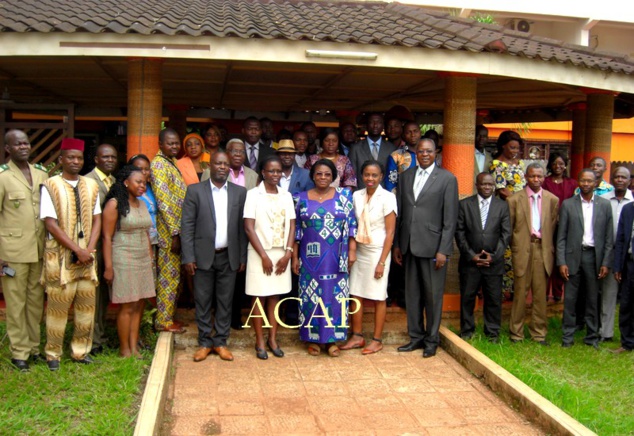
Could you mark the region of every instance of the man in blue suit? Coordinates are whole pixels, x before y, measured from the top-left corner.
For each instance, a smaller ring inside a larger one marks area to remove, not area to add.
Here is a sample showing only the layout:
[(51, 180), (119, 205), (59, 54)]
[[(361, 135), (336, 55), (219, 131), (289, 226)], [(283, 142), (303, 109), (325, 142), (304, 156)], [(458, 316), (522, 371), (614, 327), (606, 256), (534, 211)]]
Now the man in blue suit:
[(620, 216), (615, 243), (613, 268), (616, 281), (620, 284), (619, 330), (621, 335), (621, 347), (613, 351), (618, 354), (634, 350), (634, 263), (632, 251), (632, 230), (634, 222), (634, 202), (627, 204), (623, 209)]
[[(308, 170), (298, 167), (295, 159), (296, 151), (292, 139), (280, 140), (277, 150), (277, 153), (282, 163), (282, 176), (279, 183), (282, 188), (286, 189), (293, 195), (314, 188), (314, 183), (310, 178)], [(287, 325), (298, 325), (299, 306), (296, 300), (287, 300), (285, 307), (285, 320)], [(293, 274), (292, 288), (291, 292), (283, 297), (298, 297), (298, 277)]]
[(288, 190), (293, 195), (299, 192), (306, 191), (314, 187), (314, 182), (310, 179), (308, 170), (300, 168), (296, 165), (295, 158), (296, 151), (292, 140), (286, 139), (279, 142), (277, 153), (282, 163), (283, 174), (280, 180), (280, 186)]

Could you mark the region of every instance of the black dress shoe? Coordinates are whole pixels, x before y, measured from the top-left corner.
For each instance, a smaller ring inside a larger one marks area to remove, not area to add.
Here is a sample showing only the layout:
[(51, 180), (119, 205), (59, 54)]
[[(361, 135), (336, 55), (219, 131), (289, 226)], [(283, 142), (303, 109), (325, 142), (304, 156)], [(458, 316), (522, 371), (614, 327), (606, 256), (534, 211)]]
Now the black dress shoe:
[(60, 367), (60, 361), (58, 360), (49, 360), (48, 362), (47, 360), (47, 365), (50, 371), (58, 371)]
[(95, 363), (95, 361), (89, 356), (91, 355), (86, 355), (84, 358), (80, 359), (73, 359), (73, 362), (86, 365)]
[(460, 334), (460, 338), (466, 341), (471, 340), (473, 337), (473, 333), (462, 333), (464, 334)]
[(21, 372), (29, 372), (29, 366), (26, 360), (14, 359), (12, 357), (11, 362), (15, 368)]
[(265, 349), (259, 348), (256, 345), (255, 349), (257, 358), (262, 360), (266, 360), (268, 359), (268, 355)]
[(605, 338), (601, 338), (601, 342), (613, 342), (613, 337), (603, 337)]
[(537, 341), (538, 344), (544, 346), (550, 346), (550, 344), (547, 340), (543, 340), (541, 341)]
[(93, 347), (90, 352), (91, 357), (92, 356), (96, 356), (99, 354), (103, 353), (104, 350), (102, 345), (98, 345), (98, 346)]
[(573, 342), (562, 342), (562, 347), (565, 348), (569, 348), (573, 346)]
[(428, 358), (432, 357), (436, 355), (436, 348), (426, 348), (423, 352), (423, 358)]
[(241, 322), (232, 322), (231, 324), (231, 328), (235, 330), (243, 330), (243, 326), (242, 326)]
[(46, 358), (42, 354), (39, 353), (31, 355), (31, 359), (34, 364), (42, 363), (46, 362)]
[(409, 342), (408, 344), (398, 347), (397, 351), (400, 352), (410, 352), (418, 349), (422, 349), (424, 346), (423, 341), (419, 341), (417, 342)]

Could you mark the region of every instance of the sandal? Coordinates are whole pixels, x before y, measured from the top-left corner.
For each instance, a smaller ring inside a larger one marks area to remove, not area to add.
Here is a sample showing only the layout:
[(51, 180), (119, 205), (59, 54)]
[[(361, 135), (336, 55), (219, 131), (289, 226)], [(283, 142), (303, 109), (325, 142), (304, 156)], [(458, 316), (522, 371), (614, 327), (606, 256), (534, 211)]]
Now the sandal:
[(320, 355), (321, 351), (321, 350), (318, 344), (313, 343), (309, 343), (307, 348), (308, 354), (313, 355), (311, 356), (316, 356)]
[(377, 338), (372, 338), (372, 341), (378, 343), (378, 347), (376, 349), (368, 348), (370, 347), (362, 349), (362, 354), (365, 355), (373, 354), (378, 352), (382, 350), (383, 349), (382, 340), (383, 339)]
[(335, 344), (333, 343), (327, 346), (327, 352), (330, 357), (339, 357), (340, 355), (340, 348)]
[(343, 346), (339, 347), (340, 350), (348, 350), (361, 348), (365, 346), (365, 340), (362, 333), (358, 333), (354, 332), (351, 335), (361, 337), (361, 341), (354, 343), (350, 344), (353, 338), (349, 339)]

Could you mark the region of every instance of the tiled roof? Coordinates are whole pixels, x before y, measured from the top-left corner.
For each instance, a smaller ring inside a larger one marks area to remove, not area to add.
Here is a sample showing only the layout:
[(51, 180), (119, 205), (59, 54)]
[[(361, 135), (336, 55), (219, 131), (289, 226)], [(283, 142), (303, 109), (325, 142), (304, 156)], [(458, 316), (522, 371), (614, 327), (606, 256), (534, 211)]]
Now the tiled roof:
[(75, 0), (3, 0), (0, 4), (0, 32), (43, 32), (133, 33), (147, 35), (155, 34), (301, 40), (421, 47), (435, 49), (464, 50), (473, 52), (496, 51), (517, 56), (630, 74), (634, 73), (634, 60), (627, 55), (597, 51), (590, 48), (510, 30), (498, 25), (481, 24), (471, 20), (454, 17), (447, 14), (396, 3), (365, 2), (271, 0)]

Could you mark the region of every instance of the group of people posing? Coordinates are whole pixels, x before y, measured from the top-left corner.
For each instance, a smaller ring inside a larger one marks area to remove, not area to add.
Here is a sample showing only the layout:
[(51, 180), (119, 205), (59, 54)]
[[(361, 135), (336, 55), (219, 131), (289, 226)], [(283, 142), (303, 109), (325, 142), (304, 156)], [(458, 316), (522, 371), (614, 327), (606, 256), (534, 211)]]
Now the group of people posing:
[[(384, 123), (381, 113), (367, 116), (367, 137), (358, 142), (354, 125), (322, 129), (320, 139), (312, 122), (275, 143), (264, 127), (268, 120), (246, 119), (241, 137), (221, 143), (221, 132), (215, 125), (182, 140), (170, 127), (159, 132), (159, 150), (154, 159), (135, 154), (115, 176), (117, 149), (105, 143), (97, 147), (96, 168), (86, 176), (79, 175), (83, 165), (83, 141), (64, 139), (59, 160), (62, 174), (49, 178), (42, 166), (29, 164), (30, 144), (23, 131), (9, 130), (4, 140), (11, 160), (0, 168), (0, 257), (4, 270), (0, 273), (7, 306), (7, 328), (15, 367), (26, 372), (30, 361), (45, 360), (52, 371), (59, 369), (64, 330), (71, 303), (75, 309), (71, 359), (80, 363), (93, 363), (91, 356), (103, 351), (105, 312), (109, 301), (120, 305), (117, 321), (121, 356), (139, 356), (139, 327), (145, 300), (156, 295), (156, 330), (180, 333), (185, 329), (174, 317), (182, 276), (193, 288), (199, 346), (192, 359), (202, 362), (212, 351), (225, 360), (234, 360), (227, 344), (231, 327), (241, 327), (241, 290), (251, 297), (249, 319), (256, 333), (255, 352), (259, 359), (285, 356), (276, 336), (279, 322), (298, 329), (309, 354), (339, 356), (342, 350), (359, 349), (366, 355), (381, 351), (390, 268), (402, 268), (391, 284), (393, 291), (403, 287), (410, 342), (398, 348), (401, 353), (421, 349), (425, 358), (437, 354), (446, 273), (455, 240), (460, 250), (461, 336), (467, 340), (475, 333), (474, 308), (478, 291), (484, 296), (484, 333), (494, 342), (499, 340), (503, 296), (513, 296), (510, 332), (513, 343), (524, 339), (524, 315), (527, 293), (532, 292), (531, 338), (546, 346), (546, 297), (550, 288), (555, 299), (564, 298), (564, 346), (570, 346), (579, 323), (586, 325), (585, 344), (594, 345), (611, 338), (618, 284), (632, 281), (631, 235), (634, 207), (629, 187), (629, 170), (615, 168), (612, 187), (602, 178), (606, 162), (596, 157), (575, 181), (565, 177), (567, 160), (552, 153), (548, 163), (549, 177), (540, 163), (526, 164), (519, 156), (522, 139), (510, 130), (499, 135), (495, 159), (484, 148), (489, 136), (484, 126), (477, 126), (474, 156), (476, 194), (459, 202), (457, 178), (442, 168), (437, 134), (433, 131), (423, 136), (417, 123), (388, 120), (390, 141), (382, 136)], [(623, 352), (634, 349), (633, 300), (622, 288), (620, 320)], [(367, 300), (375, 303), (374, 330), (367, 339), (362, 330), (363, 304)], [(45, 358), (39, 352), (39, 324), (43, 308), (43, 286), (47, 292)], [(278, 316), (282, 298), (284, 321)]]

